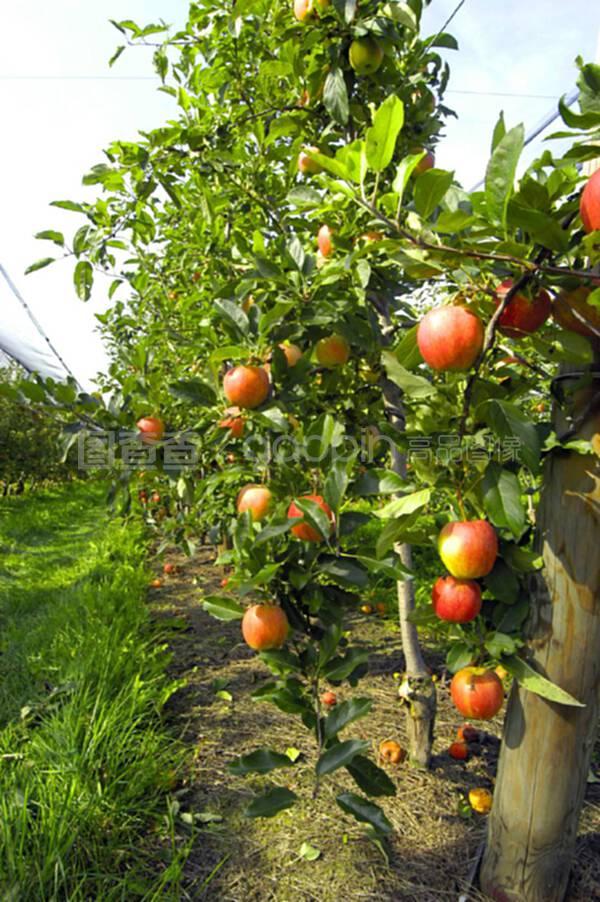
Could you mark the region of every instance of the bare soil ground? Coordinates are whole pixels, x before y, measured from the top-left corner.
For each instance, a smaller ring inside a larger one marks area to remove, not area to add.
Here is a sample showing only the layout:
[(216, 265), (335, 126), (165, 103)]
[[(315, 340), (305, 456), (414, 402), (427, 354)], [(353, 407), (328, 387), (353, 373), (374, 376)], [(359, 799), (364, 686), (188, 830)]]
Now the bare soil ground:
[[(435, 753), (432, 769), (424, 773), (404, 765), (386, 768), (397, 787), (397, 796), (378, 800), (395, 829), (389, 842), (387, 858), (335, 804), (335, 794), (355, 786), (342, 770), (326, 779), (316, 802), (312, 798), (315, 751), (312, 738), (293, 716), (281, 713), (270, 704), (253, 702), (249, 695), (271, 675), (241, 639), (239, 622), (222, 623), (202, 611), (201, 594), (219, 593), (223, 571), (214, 565), (212, 550), (204, 549), (191, 561), (172, 556), (179, 569), (159, 590), (151, 590), (149, 599), (155, 613), (170, 628), (173, 655), (172, 676), (186, 681), (170, 702), (169, 712), (174, 728), (193, 752), (182, 787), (176, 794), (179, 806), (178, 824), (194, 823), (192, 848), (187, 863), (183, 890), (189, 899), (239, 902), (442, 902), (468, 890), (471, 902), (485, 898), (468, 884), (485, 836), (485, 817), (462, 818), (457, 803), (471, 788), (481, 786), (493, 789), (501, 730), (501, 719), (488, 723), (481, 743), (467, 762), (452, 761), (446, 751), (461, 721), (449, 698), (449, 682), (441, 656), (431, 649), (427, 660), (439, 677)], [(404, 714), (398, 702), (393, 673), (403, 670), (400, 634), (392, 621), (356, 614), (349, 622), (357, 640), (371, 650), (369, 673), (352, 693), (374, 698), (371, 714), (347, 728), (349, 735), (370, 741), (374, 761), (380, 740), (392, 737), (405, 746)], [(570, 902), (600, 901), (600, 784), (588, 784), (569, 896)], [(283, 752), (290, 746), (302, 751), (297, 767), (275, 772), (275, 779), (231, 776), (226, 767), (229, 761), (262, 746)], [(301, 799), (293, 808), (271, 819), (249, 820), (242, 815), (246, 804), (269, 782), (288, 785)], [(297, 854), (305, 841), (322, 853), (316, 861), (305, 860)], [(336, 690), (339, 701), (351, 692), (343, 687)], [(226, 691), (232, 700), (217, 694)]]

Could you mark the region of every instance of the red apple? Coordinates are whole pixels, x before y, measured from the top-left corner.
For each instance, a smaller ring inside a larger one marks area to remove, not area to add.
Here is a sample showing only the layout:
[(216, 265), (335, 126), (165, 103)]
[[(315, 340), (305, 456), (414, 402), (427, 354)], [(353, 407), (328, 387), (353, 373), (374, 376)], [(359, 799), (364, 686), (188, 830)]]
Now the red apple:
[(241, 627), (244, 640), (253, 649), (259, 651), (280, 648), (286, 640), (289, 630), (289, 624), (286, 614), (280, 607), (270, 604), (256, 604), (248, 608), (244, 614)]
[[(534, 298), (530, 298), (524, 294), (518, 293), (512, 297), (507, 306), (503, 311), (498, 321), (498, 328), (504, 334), (513, 338), (519, 338), (537, 331), (546, 321), (550, 315), (552, 306), (550, 295), (545, 290), (541, 289)], [(512, 280), (504, 280), (496, 290), (497, 299), (496, 303), (497, 307), (514, 284)]]
[(163, 438), (165, 430), (164, 422), (158, 417), (149, 416), (140, 419), (136, 425), (139, 431), (140, 437), (144, 442), (150, 444), (159, 441)]
[(257, 366), (247, 366), (241, 365), (229, 370), (224, 376), (223, 387), (225, 396), (230, 403), (241, 408), (253, 409), (259, 406), (267, 399), (270, 389), (270, 379), (264, 368)]
[(166, 562), (163, 566), (163, 573), (167, 575), (171, 575), (175, 573), (176, 572), (176, 568), (175, 564), (170, 562)]
[[(298, 157), (297, 165), (300, 172), (305, 175), (312, 174), (316, 174), (322, 171), (322, 168), (320, 164), (309, 156), (305, 151), (301, 151)], [(314, 146), (308, 146), (306, 150), (313, 153), (319, 153), (320, 151), (318, 147)]]
[(459, 670), (452, 679), (450, 690), (453, 703), (463, 716), (473, 719), (488, 720), (494, 717), (502, 706), (504, 698), (504, 692), (502, 683), (498, 676), (492, 671), (482, 667), (474, 667), (470, 666)]
[(316, 356), (319, 363), (324, 366), (331, 368), (344, 365), (348, 360), (350, 356), (350, 346), (344, 337), (338, 334), (334, 334), (318, 341), (316, 347)]
[(484, 327), (479, 317), (460, 306), (442, 306), (429, 311), (420, 322), (417, 331), (417, 344), (425, 362), (435, 370), (443, 371), (447, 370), (460, 371), (470, 369), (482, 350), (484, 338)]
[(331, 707), (335, 706), (337, 703), (337, 696), (332, 690), (328, 690), (323, 692), (320, 699), (322, 704)]
[(328, 257), (332, 254), (334, 249), (333, 240), (333, 234), (328, 225), (323, 224), (318, 231), (317, 242), (319, 250), (323, 257)]
[[(320, 542), (324, 541), (323, 535), (316, 529), (307, 522), (299, 522), (291, 528), (291, 532), (295, 537), (308, 542)], [(325, 513), (329, 519), (332, 530), (335, 523), (335, 518), (331, 509), (321, 495), (311, 494), (299, 497), (299, 501), (311, 501), (318, 505)], [(299, 517), (304, 518), (304, 514), (294, 501), (289, 506), (287, 513), (288, 519)]]
[(580, 213), (584, 228), (587, 233), (600, 229), (600, 170), (596, 170), (591, 176), (583, 189), (580, 200)]
[(302, 356), (302, 350), (296, 345), (292, 343), (281, 343), (279, 346), (285, 356), (289, 368), (290, 367), (294, 367), (301, 358)]
[(272, 494), (270, 490), (267, 486), (258, 484), (248, 484), (239, 491), (236, 501), (236, 507), (239, 514), (243, 513), (250, 510), (253, 521), (258, 521), (264, 518), (268, 514), (272, 500)]
[(460, 580), (472, 580), (485, 576), (493, 569), (498, 553), (498, 542), (497, 535), (491, 524), (484, 520), (475, 520), (471, 521), (452, 521), (445, 525), (439, 535), (438, 548), (441, 559), (451, 575)]
[(448, 754), (453, 758), (457, 760), (467, 760), (469, 752), (467, 743), (464, 741), (454, 741), (450, 746), (448, 750)]
[[(435, 164), (435, 159), (433, 154), (431, 151), (427, 151), (425, 155), (417, 164), (414, 169), (414, 174), (419, 175), (433, 168)], [(413, 153), (423, 152), (424, 148), (421, 148)]]
[(225, 410), (227, 416), (220, 421), (218, 425), (221, 428), (229, 429), (230, 434), (232, 438), (240, 438), (243, 436), (245, 427), (245, 421), (240, 415), (241, 411), (239, 407), (230, 407)]
[(435, 614), (442, 620), (458, 623), (465, 623), (471, 621), (479, 614), (482, 602), (481, 595), (481, 590), (477, 582), (473, 580), (456, 579), (452, 576), (438, 578), (432, 589), (432, 601)]

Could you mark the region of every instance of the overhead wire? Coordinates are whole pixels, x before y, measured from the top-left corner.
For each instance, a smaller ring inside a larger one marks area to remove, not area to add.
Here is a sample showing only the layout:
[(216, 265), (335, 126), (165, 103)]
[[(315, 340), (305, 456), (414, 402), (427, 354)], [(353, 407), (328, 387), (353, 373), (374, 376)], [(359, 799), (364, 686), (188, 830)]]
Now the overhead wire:
[[(80, 390), (82, 390), (82, 386), (64, 359), (54, 345), (46, 333), (43, 327), (25, 300), (10, 277), (4, 266), (0, 262), (0, 275), (2, 275), (13, 295), (19, 303), (55, 358), (59, 361), (66, 373), (72, 377)], [(9, 354), (30, 373), (32, 372), (31, 368), (13, 354)], [(6, 354), (10, 353), (4, 349)]]

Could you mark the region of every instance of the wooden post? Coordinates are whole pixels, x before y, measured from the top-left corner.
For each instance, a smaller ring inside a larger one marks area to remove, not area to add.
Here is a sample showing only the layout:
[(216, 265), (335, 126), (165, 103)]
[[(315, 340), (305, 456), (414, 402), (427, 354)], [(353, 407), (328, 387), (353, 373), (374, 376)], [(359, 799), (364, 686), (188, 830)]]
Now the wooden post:
[[(555, 450), (546, 463), (537, 527), (537, 545), (543, 556), (544, 570), (532, 580), (532, 616), (528, 631), (534, 667), (586, 705), (583, 709), (554, 704), (515, 685), (509, 699), (498, 776), (481, 874), (481, 889), (498, 902), (561, 902), (565, 896), (600, 710), (600, 457), (596, 454), (583, 455)], [(596, 379), (574, 397), (573, 417), (586, 417), (576, 437), (600, 442), (600, 381)]]

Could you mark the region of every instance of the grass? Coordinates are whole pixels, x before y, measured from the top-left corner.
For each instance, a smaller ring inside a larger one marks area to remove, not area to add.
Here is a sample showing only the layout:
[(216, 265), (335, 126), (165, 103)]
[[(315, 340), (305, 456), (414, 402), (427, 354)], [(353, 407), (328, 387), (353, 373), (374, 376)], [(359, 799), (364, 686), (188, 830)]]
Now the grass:
[(144, 595), (149, 578), (144, 565), (145, 543), (138, 527), (106, 519), (102, 486), (77, 484), (0, 502), (0, 839), (0, 898), (8, 900), (179, 899), (179, 879), (186, 851), (174, 834), (168, 796), (184, 753), (161, 722), (161, 708), (177, 686), (164, 675), (169, 656), (149, 621)]

